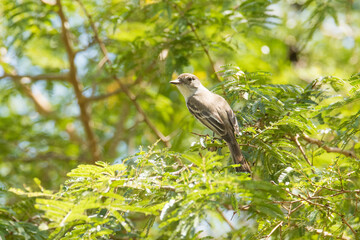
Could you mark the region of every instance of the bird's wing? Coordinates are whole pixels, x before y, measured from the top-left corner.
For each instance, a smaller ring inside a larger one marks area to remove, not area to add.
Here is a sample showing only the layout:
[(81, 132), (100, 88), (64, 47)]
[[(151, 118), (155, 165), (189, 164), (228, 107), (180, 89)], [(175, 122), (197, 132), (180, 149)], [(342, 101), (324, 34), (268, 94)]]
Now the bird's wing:
[(227, 111), (227, 115), (233, 128), (233, 131), (236, 133), (234, 134), (240, 135), (239, 128), (236, 116), (230, 107)]
[(187, 102), (187, 106), (191, 114), (195, 116), (199, 121), (211, 130), (218, 134), (218, 135), (223, 136), (226, 134), (226, 130), (224, 126), (224, 124), (217, 112), (211, 112), (208, 106), (204, 105), (202, 102), (198, 101), (195, 97), (190, 97)]

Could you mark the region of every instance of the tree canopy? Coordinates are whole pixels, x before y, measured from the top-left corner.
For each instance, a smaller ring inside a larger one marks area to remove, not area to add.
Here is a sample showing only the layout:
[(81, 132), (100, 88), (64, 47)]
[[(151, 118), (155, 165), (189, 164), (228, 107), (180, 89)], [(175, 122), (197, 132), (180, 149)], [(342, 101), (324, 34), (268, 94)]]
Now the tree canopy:
[[(0, 193), (0, 239), (360, 239), (360, 223), (358, 205), (360, 201), (360, 104), (360, 2), (344, 0), (257, 0), (221, 1), (87, 0), (3, 0), (0, 9)], [(204, 85), (227, 100), (236, 114), (240, 127), (239, 144), (254, 174), (236, 173), (225, 142), (213, 135), (188, 112), (182, 95), (168, 82), (184, 72), (195, 73)]]

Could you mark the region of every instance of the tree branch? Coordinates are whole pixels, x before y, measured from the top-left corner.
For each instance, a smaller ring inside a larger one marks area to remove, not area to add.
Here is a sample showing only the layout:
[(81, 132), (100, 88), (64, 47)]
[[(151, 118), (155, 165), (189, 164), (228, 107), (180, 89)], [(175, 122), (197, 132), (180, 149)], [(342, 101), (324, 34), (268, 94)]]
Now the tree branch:
[(123, 91), (121, 90), (123, 89), (118, 89), (114, 91), (106, 94), (95, 96), (87, 97), (86, 100), (89, 101), (97, 101), (105, 99), (118, 94)]
[(186, 170), (188, 170), (194, 166), (194, 163), (192, 163), (187, 166), (185, 165), (184, 167), (177, 171), (169, 173), (172, 175), (179, 175)]
[(17, 157), (6, 157), (2, 159), (5, 161), (12, 161), (17, 160), (15, 161), (20, 161), (28, 163), (32, 162), (47, 161), (83, 161), (86, 159), (82, 158), (76, 158), (64, 155), (54, 152), (47, 152), (45, 153), (40, 153), (38, 154), (34, 157), (25, 157), (21, 158)]
[(26, 78), (32, 81), (44, 80), (49, 81), (68, 81), (69, 79), (68, 74), (61, 73), (57, 74), (55, 73), (41, 74), (33, 76), (29, 75), (21, 75), (11, 74), (5, 73), (4, 75), (0, 76), (0, 79), (6, 78), (10, 78), (16, 80), (20, 80)]
[(58, 14), (61, 20), (61, 26), (63, 39), (68, 57), (69, 65), (69, 80), (73, 87), (77, 100), (80, 110), (80, 118), (86, 134), (89, 149), (92, 155), (93, 162), (100, 160), (100, 150), (97, 141), (97, 139), (92, 129), (92, 123), (88, 109), (88, 105), (86, 100), (82, 93), (82, 86), (77, 78), (77, 71), (74, 59), (75, 57), (75, 52), (73, 49), (71, 41), (70, 34), (69, 29), (68, 31), (69, 24), (64, 14), (61, 2), (61, 0), (57, 0), (56, 3), (58, 7)]
[(330, 147), (326, 145), (325, 144), (323, 141), (313, 138), (312, 138), (305, 134), (303, 134), (302, 138), (306, 141), (310, 143), (315, 144), (319, 147), (324, 149), (325, 151), (330, 152), (339, 153), (345, 155), (345, 156), (353, 158), (358, 159), (358, 158), (354, 152), (352, 151), (347, 150), (343, 150), (339, 148), (335, 147)]
[[(196, 29), (193, 23), (192, 23), (185, 18), (186, 21), (191, 30), (195, 36), (196, 40), (199, 42), (209, 61), (213, 71), (216, 77), (219, 82), (222, 82), (220, 77), (215, 68), (215, 64), (205, 44), (201, 39), (198, 34)], [(173, 5), (176, 10), (183, 18), (184, 16), (184, 14), (175, 2)]]
[(280, 221), (271, 231), (266, 237), (265, 239), (267, 240), (270, 239), (271, 235), (275, 232), (277, 228), (281, 227), (283, 223), (283, 221)]
[(236, 230), (234, 226), (232, 224), (230, 220), (228, 220), (221, 210), (217, 207), (216, 210), (218, 213), (229, 226), (230, 227), (232, 231)]
[(117, 122), (115, 126), (115, 130), (112, 137), (109, 141), (109, 147), (107, 152), (108, 154), (107, 155), (112, 158), (115, 157), (116, 153), (117, 147), (119, 143), (122, 138), (122, 134), (124, 130), (124, 123), (129, 112), (130, 108), (130, 106), (128, 105), (123, 105), (121, 110), (121, 113)]
[(5, 78), (11, 78), (15, 84), (16, 84), (21, 88), (25, 95), (31, 99), (35, 106), (36, 111), (40, 114), (43, 115), (48, 115), (52, 113), (52, 107), (49, 101), (40, 93), (33, 93), (31, 87), (25, 82), (29, 81), (43, 79), (42, 77), (45, 76), (49, 77), (52, 74), (48, 75), (27, 76), (25, 75), (17, 75), (15, 71), (14, 70), (12, 74), (5, 73), (3, 76), (0, 76), (0, 79)]
[(40, 93), (36, 94), (33, 93), (30, 87), (26, 84), (21, 83), (21, 81), (18, 81), (16, 80), (20, 86), (23, 90), (26, 95), (32, 100), (38, 113), (42, 115), (48, 115), (52, 113), (52, 107), (48, 100), (41, 94)]
[(346, 237), (336, 237), (332, 234), (329, 232), (325, 231), (322, 229), (315, 229), (314, 227), (310, 226), (306, 226), (305, 229), (310, 232), (314, 232), (322, 236), (327, 237), (340, 239), (345, 240), (350, 240), (350, 238)]
[(209, 61), (213, 71), (216, 77), (219, 82), (222, 82), (220, 77), (215, 68), (215, 64), (211, 56), (210, 55), (209, 51), (204, 43), (200, 38), (197, 32), (195, 27), (192, 23), (188, 22), (188, 24), (190, 27), (196, 38), (202, 47)]
[[(288, 194), (294, 197), (299, 198), (304, 201), (311, 205), (320, 207), (326, 210), (336, 214), (340, 217), (342, 221), (351, 231), (354, 235), (357, 240), (358, 235), (357, 233), (346, 220), (343, 214), (334, 210), (330, 206), (326, 204), (326, 205), (309, 200), (310, 199), (314, 199), (314, 196), (309, 196), (308, 198), (304, 197), (299, 194), (295, 194), (288, 190), (284, 189)], [(316, 197), (315, 200), (316, 202)]]
[(299, 149), (307, 163), (311, 166), (312, 166), (312, 164), (307, 157), (303, 148), (300, 143), (298, 139), (299, 139), (299, 134), (297, 134), (292, 138), (295, 143)]
[(101, 60), (107, 62), (110, 64), (111, 64), (111, 62), (108, 56), (108, 52), (104, 44), (99, 37), (98, 30), (94, 23), (94, 22), (92, 19), (92, 17), (88, 12), (83, 4), (81, 0), (76, 0), (79, 4), (81, 8), (84, 12), (89, 21), (91, 27), (94, 32), (94, 36), (95, 40), (99, 45), (104, 55), (104, 60)]
[(347, 219), (343, 218), (345, 217), (340, 215), (343, 223), (345, 223), (349, 228), (352, 232), (356, 238), (357, 240), (358, 234), (357, 233), (346, 220)]
[[(137, 101), (135, 95), (130, 91), (126, 85), (121, 82), (119, 78), (115, 75), (113, 75), (113, 77), (116, 81), (120, 87), (120, 88), (134, 105), (137, 110), (143, 118), (145, 122), (167, 147), (171, 147), (169, 140), (169, 138), (167, 137), (158, 129), (156, 127), (151, 121), (148, 117), (145, 112)], [(107, 63), (111, 66), (112, 64), (108, 56), (108, 52), (104, 44), (101, 40), (99, 36), (97, 28), (94, 23), (91, 16), (87, 11), (83, 4), (82, 4), (81, 0), (76, 0), (80, 5), (85, 14), (88, 18), (91, 27), (94, 32), (94, 35), (95, 39), (99, 45), (102, 52), (105, 58)]]
[(170, 139), (164, 135), (161, 131), (156, 128), (156, 127), (151, 121), (148, 117), (145, 112), (140, 105), (136, 100), (136, 96), (128, 89), (126, 85), (122, 84), (122, 83), (115, 75), (114, 78), (116, 80), (120, 87), (127, 96), (132, 103), (133, 103), (137, 110), (144, 119), (145, 122), (161, 140), (167, 146), (165, 147), (170, 147), (171, 145), (169, 141)]

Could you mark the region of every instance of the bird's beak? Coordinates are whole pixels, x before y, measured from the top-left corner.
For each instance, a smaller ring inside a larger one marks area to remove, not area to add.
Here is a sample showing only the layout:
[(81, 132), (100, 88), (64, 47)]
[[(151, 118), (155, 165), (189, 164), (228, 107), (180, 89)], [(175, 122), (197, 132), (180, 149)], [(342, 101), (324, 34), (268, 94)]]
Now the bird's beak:
[(178, 79), (170, 81), (171, 84), (175, 84), (176, 85), (182, 83), (178, 80), (180, 79)]

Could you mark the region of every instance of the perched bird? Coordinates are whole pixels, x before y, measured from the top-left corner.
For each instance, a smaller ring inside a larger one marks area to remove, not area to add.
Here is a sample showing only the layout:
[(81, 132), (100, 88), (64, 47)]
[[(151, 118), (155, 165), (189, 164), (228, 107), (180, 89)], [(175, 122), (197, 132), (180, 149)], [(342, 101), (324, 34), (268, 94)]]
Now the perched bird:
[(191, 114), (195, 116), (201, 123), (224, 139), (228, 146), (234, 162), (236, 164), (241, 164), (241, 166), (236, 168), (236, 171), (240, 172), (252, 172), (249, 164), (243, 156), (236, 139), (235, 134), (239, 134), (239, 129), (236, 117), (230, 106), (224, 98), (210, 91), (202, 85), (200, 81), (195, 75), (188, 73), (183, 73), (175, 80), (170, 81), (170, 83), (176, 85), (179, 90), (185, 99), (187, 107)]

